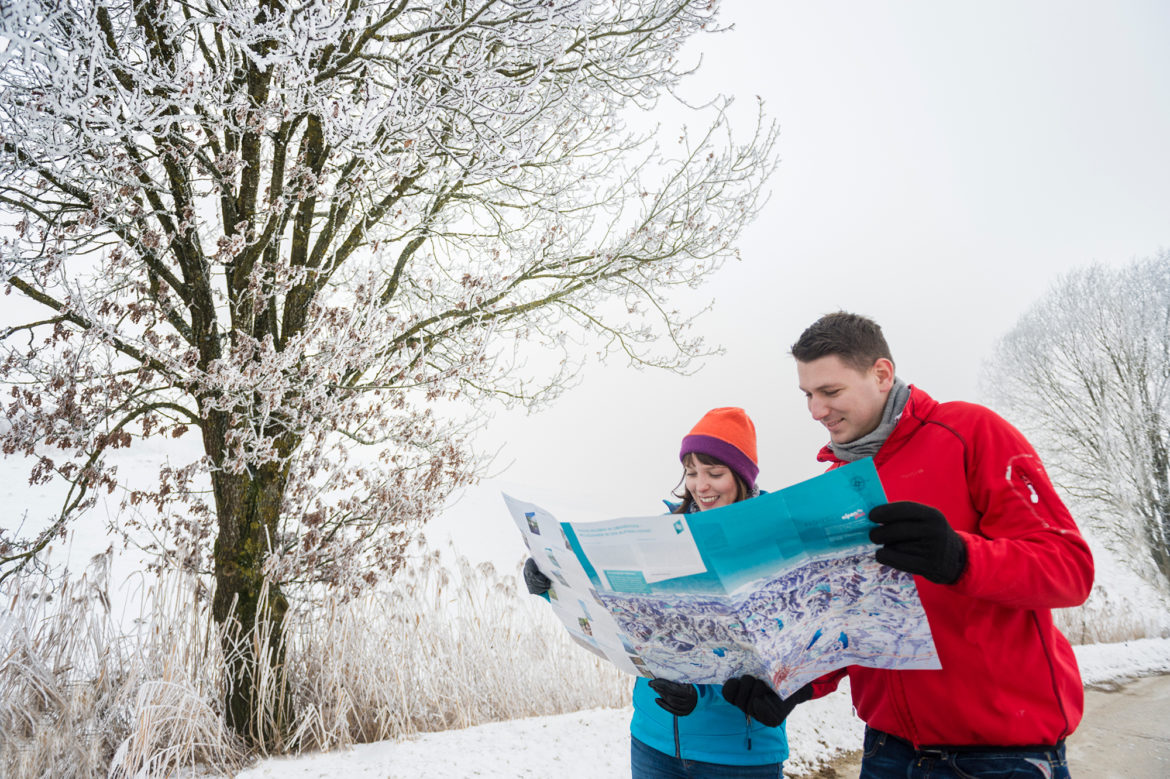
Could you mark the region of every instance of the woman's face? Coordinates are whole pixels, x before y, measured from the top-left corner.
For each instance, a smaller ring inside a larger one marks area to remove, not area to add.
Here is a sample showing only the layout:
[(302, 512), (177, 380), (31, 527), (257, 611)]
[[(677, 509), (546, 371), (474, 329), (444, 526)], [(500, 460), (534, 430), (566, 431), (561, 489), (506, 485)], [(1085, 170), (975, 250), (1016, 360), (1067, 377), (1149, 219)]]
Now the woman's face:
[(720, 463), (709, 465), (703, 463), (693, 456), (689, 456), (684, 466), (685, 470), (684, 483), (700, 511), (732, 504), (738, 498), (738, 486), (734, 475), (730, 468)]

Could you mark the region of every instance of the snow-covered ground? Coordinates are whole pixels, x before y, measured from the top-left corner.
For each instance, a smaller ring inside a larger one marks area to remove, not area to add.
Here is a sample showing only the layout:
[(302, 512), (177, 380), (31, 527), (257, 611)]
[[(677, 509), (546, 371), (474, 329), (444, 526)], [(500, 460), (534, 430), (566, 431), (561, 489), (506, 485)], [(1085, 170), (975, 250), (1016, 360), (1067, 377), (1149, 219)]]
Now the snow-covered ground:
[[(564, 779), (629, 776), (629, 709), (594, 710), (556, 716), (501, 722), (460, 730), (426, 734), (405, 741), (368, 744), (329, 753), (265, 760), (238, 774), (235, 779), (307, 779), (311, 777), (344, 777), (348, 779), (402, 779), (417, 777), (476, 777), (507, 779), (522, 777), (557, 777)], [(833, 695), (798, 707), (789, 720), (788, 731), (791, 755), (785, 774), (799, 775), (843, 751), (857, 748), (861, 741), (862, 725), (852, 714), (848, 694), (844, 688)], [(1116, 644), (1076, 647), (1076, 654), (1087, 686), (1170, 671), (1170, 639), (1146, 639)]]

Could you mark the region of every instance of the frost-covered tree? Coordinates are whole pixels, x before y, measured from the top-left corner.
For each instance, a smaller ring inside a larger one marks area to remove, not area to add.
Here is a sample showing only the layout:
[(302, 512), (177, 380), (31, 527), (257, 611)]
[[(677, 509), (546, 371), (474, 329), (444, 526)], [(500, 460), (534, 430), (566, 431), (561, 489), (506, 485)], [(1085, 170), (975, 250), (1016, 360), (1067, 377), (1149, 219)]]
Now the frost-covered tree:
[[(163, 551), (194, 569), (214, 571), (216, 620), (267, 621), (276, 647), (289, 592), (302, 583), (357, 589), (395, 571), (405, 542), (455, 488), (475, 477), (478, 461), (439, 408), (496, 397), (527, 404), (550, 397), (574, 372), (583, 338), (639, 363), (682, 369), (705, 348), (687, 330), (691, 317), (668, 304), (670, 288), (695, 286), (728, 255), (772, 168), (774, 127), (759, 121), (744, 143), (734, 141), (717, 103), (709, 128), (656, 147), (652, 135), (627, 131), (622, 112), (651, 109), (685, 75), (676, 58), (682, 43), (715, 25), (716, 1), (670, 0), (9, 0), (0, 7), (0, 277), (5, 294), (23, 296), (44, 312), (1, 330), (0, 380), (8, 386), (3, 451), (34, 457), (33, 481), (63, 478), (70, 486), (64, 506), (37, 535), (0, 534), (2, 576), (25, 564), (103, 491), (124, 486), (111, 454), (149, 437), (200, 436), (202, 457), (163, 468), (151, 486), (127, 490), (127, 503), (152, 507), (158, 518), (149, 531), (171, 541)], [(261, 741), (280, 729), (279, 721), (253, 726), (250, 665), (229, 668), (228, 719)], [(542, 373), (522, 370), (518, 346), (554, 349), (560, 366)], [(354, 444), (373, 446), (378, 455), (350, 459)]]
[(1170, 584), (1170, 253), (1165, 252), (1116, 270), (1097, 265), (1063, 275), (1002, 340), (989, 366), (988, 389), (992, 398), (1019, 423), (1043, 453), (1055, 481), (1087, 512), (1084, 520), (1109, 547), (1164, 587)]

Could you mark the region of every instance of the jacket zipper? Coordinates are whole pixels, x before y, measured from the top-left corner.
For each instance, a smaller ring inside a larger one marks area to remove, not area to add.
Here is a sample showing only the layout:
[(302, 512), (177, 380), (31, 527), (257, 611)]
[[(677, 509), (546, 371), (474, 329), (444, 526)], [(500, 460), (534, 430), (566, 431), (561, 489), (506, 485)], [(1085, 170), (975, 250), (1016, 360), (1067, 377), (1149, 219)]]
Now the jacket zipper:
[(681, 748), (679, 732), (678, 715), (673, 715), (673, 722), (674, 738), (676, 750), (676, 758), (680, 760), (682, 759), (681, 754)]

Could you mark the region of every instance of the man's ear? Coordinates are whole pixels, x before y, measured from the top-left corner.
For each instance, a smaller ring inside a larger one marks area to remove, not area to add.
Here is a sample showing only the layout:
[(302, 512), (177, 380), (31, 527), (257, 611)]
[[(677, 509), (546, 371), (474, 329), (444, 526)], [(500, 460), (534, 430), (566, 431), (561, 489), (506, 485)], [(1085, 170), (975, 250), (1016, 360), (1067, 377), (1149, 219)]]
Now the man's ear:
[(885, 392), (889, 391), (892, 387), (894, 379), (894, 366), (891, 360), (884, 358), (878, 358), (870, 370), (878, 382), (878, 387), (880, 391)]

